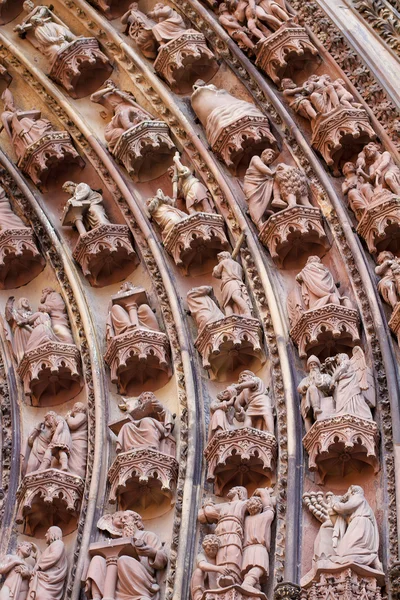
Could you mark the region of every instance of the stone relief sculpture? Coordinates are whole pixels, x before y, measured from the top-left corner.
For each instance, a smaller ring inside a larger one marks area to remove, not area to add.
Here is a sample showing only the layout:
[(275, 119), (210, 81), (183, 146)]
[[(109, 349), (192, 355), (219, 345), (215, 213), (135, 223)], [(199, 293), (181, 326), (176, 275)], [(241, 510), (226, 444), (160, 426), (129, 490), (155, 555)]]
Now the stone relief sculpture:
[(174, 166), (170, 168), (173, 186), (173, 197), (175, 201), (179, 198), (183, 199), (185, 203), (186, 209), (189, 215), (201, 213), (212, 214), (215, 212), (210, 193), (206, 186), (195, 177), (190, 168), (184, 165), (178, 152), (176, 152), (173, 159)]
[(23, 541), (18, 544), (15, 554), (8, 554), (0, 557), (0, 573), (4, 578), (3, 584), (0, 593), (0, 600), (26, 600), (28, 596), (30, 578), (38, 556), (38, 549), (35, 544), (27, 541)]
[(4, 189), (0, 185), (0, 289), (7, 289), (16, 288), (26, 284), (36, 277), (44, 268), (45, 262), (38, 250), (31, 228), (26, 226), (19, 216), (13, 212), (9, 199)]
[(212, 84), (206, 84), (199, 80), (194, 84), (191, 99), (191, 103), (194, 111), (205, 129), (205, 134), (213, 152), (235, 173), (243, 167), (248, 165), (251, 156), (260, 153), (267, 148), (276, 148), (276, 141), (270, 130), (268, 118), (253, 104), (237, 98), (222, 88), (218, 88)]
[(128, 597), (146, 600), (158, 600), (160, 587), (157, 581), (158, 573), (163, 571), (166, 567), (168, 558), (161, 541), (155, 533), (145, 530), (141, 516), (133, 510), (118, 511), (112, 515), (105, 515), (98, 521), (97, 526), (100, 531), (106, 532), (112, 537), (92, 544), (89, 549), (91, 560), (87, 571), (85, 591), (88, 598), (93, 599), (109, 597), (118, 600), (123, 600)]
[(171, 163), (174, 150), (174, 145), (169, 135), (168, 126), (162, 121), (156, 120), (146, 111), (137, 104), (133, 95), (129, 92), (121, 91), (112, 80), (107, 80), (102, 88), (91, 95), (92, 102), (98, 103), (105, 107), (107, 111), (114, 114), (103, 132), (110, 151), (123, 165), (135, 181), (143, 182), (156, 178), (166, 172)]
[(143, 392), (135, 401), (125, 400), (125, 404), (119, 407), (126, 412), (124, 418), (110, 424), (110, 428), (117, 436), (116, 447), (117, 457), (110, 469), (108, 475), (111, 485), (109, 501), (114, 504), (118, 498), (119, 508), (126, 509), (134, 509), (140, 506), (143, 513), (150, 505), (153, 512), (171, 503), (175, 489), (178, 472), (178, 464), (176, 460), (176, 445), (172, 432), (174, 425), (174, 417), (166, 407), (150, 392)]
[(55, 130), (50, 121), (42, 117), (40, 109), (22, 110), (16, 107), (12, 92), (7, 88), (3, 93), (1, 97), (4, 103), (1, 119), (4, 129), (11, 142), (17, 157), (17, 165), (27, 176), (31, 178), (34, 184), (45, 189), (51, 176), (61, 165), (84, 167), (84, 162), (73, 146), (69, 132)]
[(43, 600), (61, 600), (68, 571), (68, 564), (66, 555), (65, 546), (62, 540), (62, 531), (58, 526), (53, 526), (48, 529), (45, 538), (48, 546), (38, 559), (32, 573), (32, 577), (29, 586), (29, 598), (43, 598)]
[[(198, 519), (201, 524), (217, 523), (214, 532), (215, 538), (208, 538), (206, 546), (211, 542), (214, 553), (217, 546), (214, 565), (200, 555), (198, 559), (198, 567), (193, 574), (192, 583), (192, 599), (196, 600), (202, 590), (204, 599), (212, 598), (228, 598), (233, 588), (237, 597), (241, 599), (247, 597), (248, 592), (262, 600), (266, 597), (260, 590), (260, 583), (265, 581), (269, 573), (269, 554), (271, 535), (271, 526), (274, 519), (276, 501), (272, 494), (272, 488), (257, 488), (249, 499), (246, 488), (239, 486), (232, 488), (227, 495), (227, 502), (217, 504), (208, 499), (199, 512)], [(203, 577), (207, 570), (212, 573), (211, 577)], [(209, 564), (216, 567), (211, 569)], [(216, 587), (209, 588), (210, 584)]]
[(400, 169), (388, 151), (382, 151), (378, 144), (371, 142), (365, 146), (358, 156), (356, 163), (350, 162), (345, 163), (342, 169), (345, 179), (342, 185), (342, 191), (347, 196), (350, 206), (358, 221), (357, 231), (365, 240), (371, 253), (375, 253), (384, 250), (397, 252), (400, 235)]
[(283, 94), (295, 112), (310, 122), (312, 130), (312, 146), (320, 153), (327, 164), (332, 167), (335, 175), (340, 175), (340, 168), (346, 160), (362, 149), (367, 144), (376, 137), (369, 121), (368, 116), (362, 106), (346, 88), (343, 79), (332, 80), (328, 74), (312, 75), (300, 85), (296, 85), (291, 78), (284, 78), (281, 83)]
[(106, 327), (107, 350), (104, 358), (111, 370), (111, 381), (116, 383), (121, 394), (134, 394), (138, 385), (142, 385), (150, 380), (152, 384), (160, 387), (165, 384), (171, 375), (169, 353), (169, 343), (166, 335), (161, 332), (156, 318), (148, 303), (147, 295), (143, 288), (134, 286), (129, 282), (125, 282), (118, 293), (112, 296), (110, 304)]
[(213, 54), (207, 46), (204, 35), (193, 29), (188, 29), (182, 17), (168, 5), (160, 2), (156, 3), (152, 11), (145, 14), (139, 10), (138, 5), (135, 1), (129, 6), (129, 10), (122, 16), (121, 21), (126, 27), (125, 33), (131, 37), (146, 58), (155, 59), (154, 66), (155, 71), (169, 84), (173, 91), (184, 94), (189, 93), (194, 82), (200, 77), (206, 81), (210, 80), (218, 70), (218, 65)]
[(358, 329), (359, 321), (358, 313), (349, 298), (340, 294), (331, 273), (318, 256), (310, 256), (305, 266), (296, 277), (297, 286), (289, 294), (287, 304), (289, 319), (292, 327), (291, 336), (298, 346), (300, 357), (305, 358), (311, 350), (318, 356), (326, 352), (329, 341), (328, 351), (333, 353), (335, 349), (352, 347), (359, 342), (359, 333)]
[(112, 71), (112, 67), (107, 58), (101, 51), (96, 38), (77, 37), (70, 30), (54, 13), (51, 8), (41, 5), (35, 6), (31, 0), (25, 0), (23, 7), (27, 15), (20, 24), (13, 29), (22, 37), (26, 38), (50, 61), (50, 69), (49, 76), (60, 85), (74, 98), (81, 98), (90, 94), (100, 86)]
[(361, 578), (366, 579), (371, 593), (376, 587), (376, 582), (382, 583), (383, 579), (382, 565), (378, 557), (379, 541), (379, 534), (377, 522), (373, 511), (365, 497), (363, 488), (357, 485), (351, 485), (346, 493), (342, 496), (336, 496), (329, 491), (325, 495), (321, 492), (306, 492), (303, 497), (305, 505), (310, 511), (322, 524), (314, 545), (313, 568), (300, 580), (307, 600), (312, 597), (312, 590), (317, 583), (322, 592), (329, 587), (330, 593), (341, 598), (341, 594), (344, 584), (352, 582), (350, 589), (354, 590), (361, 589)]
[(65, 304), (61, 295), (52, 288), (44, 288), (42, 292), (40, 303), (36, 312), (32, 311), (29, 300), (21, 297), (16, 303), (13, 295), (7, 302), (5, 316), (12, 333), (12, 345), (15, 356), (18, 362), (18, 373), (23, 382), (25, 394), (31, 397), (31, 401), (34, 406), (52, 406), (71, 399), (78, 394), (82, 386), (80, 370), (80, 357), (78, 349), (74, 343)]
[(378, 429), (372, 418), (371, 408), (376, 407), (376, 393), (372, 371), (366, 362), (363, 350), (357, 346), (353, 349), (351, 358), (343, 353), (327, 358), (322, 365), (317, 356), (311, 356), (307, 362), (309, 373), (299, 384), (298, 391), (301, 396), (301, 412), (305, 423), (306, 435), (302, 441), (309, 455), (309, 467), (311, 471), (318, 471), (321, 482), (329, 474), (337, 474), (342, 477), (354, 470), (360, 471), (366, 462), (377, 471), (379, 466), (378, 459)]
[(274, 433), (274, 404), (263, 381), (251, 371), (246, 370), (239, 374), (238, 383), (229, 385), (225, 390), (217, 395), (217, 401), (211, 403), (208, 442), (204, 452), (208, 465), (207, 480), (214, 484), (215, 495), (223, 495), (227, 488), (235, 484), (249, 488), (275, 482), (275, 469), (277, 445)]
[(392, 309), (396, 309), (397, 304), (400, 302), (400, 260), (391, 252), (386, 251), (379, 253), (377, 259), (377, 265), (375, 268), (375, 272), (380, 278), (378, 285), (378, 289), (384, 301), (391, 306)]
[(131, 244), (129, 229), (127, 225), (112, 224), (109, 220), (104, 207), (102, 194), (94, 190), (87, 184), (83, 182), (78, 184), (68, 181), (63, 184), (63, 190), (71, 196), (65, 206), (61, 221), (64, 226), (75, 226), (79, 233), (79, 240), (73, 252), (73, 256), (80, 265), (84, 274), (89, 280), (92, 286), (101, 287), (124, 279), (131, 273), (138, 263), (138, 258)]
[(248, 204), (250, 216), (259, 230), (259, 237), (262, 242), (269, 250), (276, 263), (281, 267), (290, 262), (296, 261), (304, 255), (309, 256), (314, 249), (320, 253), (327, 249), (328, 244), (322, 221), (320, 210), (313, 207), (310, 201), (310, 192), (307, 178), (301, 170), (285, 163), (278, 163), (276, 167), (270, 167), (277, 157), (275, 150), (267, 149), (262, 152), (261, 156), (256, 155), (252, 157), (244, 178), (244, 191)]
[[(264, 358), (260, 343), (259, 321), (252, 317), (252, 307), (243, 278), (243, 269), (229, 252), (221, 252), (217, 255), (218, 263), (213, 272), (213, 277), (221, 280), (220, 291), (222, 311), (211, 296), (214, 289), (210, 286), (202, 286), (191, 289), (187, 295), (188, 308), (196, 323), (199, 331), (195, 344), (203, 359), (203, 367), (211, 370), (212, 376), (222, 381), (226, 379), (227, 372), (235, 370), (238, 365), (249, 365), (253, 363), (259, 367)], [(235, 346), (235, 353), (230, 352)]]

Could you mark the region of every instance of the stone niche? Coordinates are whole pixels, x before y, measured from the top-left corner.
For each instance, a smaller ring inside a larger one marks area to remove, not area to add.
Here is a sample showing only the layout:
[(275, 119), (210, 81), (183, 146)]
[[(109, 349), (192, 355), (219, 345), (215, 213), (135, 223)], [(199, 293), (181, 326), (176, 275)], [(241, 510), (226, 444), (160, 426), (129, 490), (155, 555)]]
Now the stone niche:
[(1, 0), (0, 5), (0, 25), (4, 25), (15, 19), (23, 10), (23, 0)]
[(51, 526), (59, 526), (65, 536), (75, 529), (79, 515), (84, 486), (84, 482), (81, 477), (64, 472), (54, 468), (30, 473), (24, 477), (17, 491), (17, 507), (16, 523), (24, 525), (24, 533), (37, 537), (43, 537), (47, 529)]
[[(157, 389), (165, 384), (171, 376), (170, 355), (169, 341), (165, 333), (160, 331), (156, 319), (149, 306), (146, 291), (140, 287), (135, 287), (128, 283), (123, 285), (119, 293), (111, 297), (110, 309), (107, 327), (107, 349), (104, 358), (111, 370), (111, 381), (117, 385), (120, 394), (134, 395), (146, 382), (149, 389)], [(146, 311), (146, 317), (141, 319), (142, 311)], [(114, 319), (113, 313), (118, 313), (118, 317)], [(150, 327), (147, 323), (151, 320)], [(122, 324), (117, 326), (117, 321)]]
[(16, 229), (5, 229), (0, 232), (0, 289), (8, 289), (17, 288), (26, 284), (33, 280), (45, 267), (45, 262), (37, 248), (33, 233), (31, 229), (27, 227), (23, 227)]
[(282, 24), (279, 29), (258, 44), (256, 50), (257, 56), (256, 61), (256, 65), (263, 71), (278, 85), (284, 77), (293, 77), (297, 71), (306, 72), (310, 72), (317, 62), (318, 51), (312, 43), (305, 29), (291, 22)]

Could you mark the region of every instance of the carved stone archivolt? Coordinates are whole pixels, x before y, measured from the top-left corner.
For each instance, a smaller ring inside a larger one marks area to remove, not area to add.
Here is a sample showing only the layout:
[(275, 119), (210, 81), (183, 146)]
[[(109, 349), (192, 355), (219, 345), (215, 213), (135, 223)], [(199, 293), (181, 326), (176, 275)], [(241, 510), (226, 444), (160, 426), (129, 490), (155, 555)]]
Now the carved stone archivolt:
[(167, 171), (172, 162), (172, 158), (175, 148), (169, 134), (169, 129), (166, 123), (155, 119), (146, 111), (137, 104), (132, 94), (119, 90), (113, 81), (107, 80), (103, 88), (92, 94), (91, 100), (104, 106), (113, 116), (110, 122), (106, 127), (104, 133), (110, 151), (124, 166), (135, 182), (144, 182), (158, 177)]
[(318, 257), (312, 256), (307, 261), (306, 265), (296, 277), (297, 287), (292, 290), (287, 302), (289, 318), (292, 327), (290, 335), (298, 347), (300, 358), (306, 358), (311, 351), (315, 354), (324, 358), (341, 350), (353, 347), (360, 341), (359, 330), (359, 314), (352, 304), (348, 297), (340, 295), (331, 273), (322, 263)]
[(31, 403), (35, 406), (53, 406), (71, 399), (77, 395), (83, 386), (80, 363), (80, 353), (73, 340), (65, 305), (61, 295), (52, 288), (45, 288), (42, 292), (41, 301), (36, 312), (32, 311), (29, 301), (25, 298), (21, 298), (16, 302), (14, 297), (9, 298), (6, 308), (6, 318), (12, 332), (12, 343), (14, 354), (18, 363), (17, 371), (23, 382), (25, 394), (31, 398)]
[(276, 140), (270, 130), (268, 118), (254, 105), (248, 102), (240, 100), (223, 89), (219, 88), (212, 84), (206, 85), (199, 80), (193, 87), (194, 91), (191, 98), (192, 107), (205, 129), (206, 136), (211, 148), (233, 173), (237, 173), (242, 167), (247, 167), (251, 157), (265, 149), (276, 147)]
[(93, 287), (100, 287), (123, 280), (134, 270), (138, 263), (138, 259), (132, 245), (128, 226), (113, 224), (109, 221), (103, 205), (103, 196), (84, 183), (65, 182), (63, 190), (71, 195), (64, 209), (62, 220), (63, 226), (75, 226), (79, 233), (79, 240), (73, 251), (73, 256), (80, 265), (84, 274)]
[(142, 514), (147, 513), (148, 509), (160, 511), (172, 503), (178, 474), (178, 464), (176, 460), (176, 444), (172, 434), (174, 423), (173, 416), (157, 399), (151, 392), (143, 392), (134, 403), (127, 401), (122, 407), (127, 413), (126, 417), (110, 424), (110, 428), (117, 436), (117, 457), (109, 470), (108, 477), (111, 485), (109, 501), (114, 504), (118, 499), (118, 505), (122, 510), (140, 508)]
[(111, 382), (116, 383), (121, 394), (133, 394), (141, 386), (147, 382), (152, 385), (160, 387), (171, 377), (171, 370), (169, 354), (169, 342), (167, 336), (161, 332), (155, 316), (149, 305), (146, 293), (143, 288), (134, 286), (127, 281), (121, 287), (120, 292), (112, 297), (107, 322), (107, 350), (104, 357), (111, 370)]
[(23, 3), (24, 8), (28, 13), (21, 23), (13, 29), (22, 37), (26, 37), (50, 62), (49, 77), (64, 88), (73, 98), (81, 98), (88, 95), (97, 89), (112, 72), (112, 67), (104, 53), (100, 49), (97, 38), (76, 37), (70, 30), (52, 11), (49, 7), (41, 5), (35, 7), (33, 2), (29, 0)]
[(207, 82), (214, 76), (218, 69), (218, 65), (213, 54), (207, 46), (204, 35), (192, 29), (187, 29), (184, 21), (180, 15), (168, 5), (159, 2), (154, 7), (152, 11), (145, 14), (138, 9), (137, 3), (132, 3), (122, 19), (122, 23), (126, 25), (126, 32), (133, 40), (146, 58), (155, 59), (154, 66), (155, 71), (167, 82), (173, 91), (177, 93), (186, 94), (190, 92), (195, 81), (200, 78)]
[(41, 110), (20, 110), (15, 106), (13, 96), (8, 87), (1, 96), (5, 106), (0, 118), (14, 148), (17, 159), (17, 165), (25, 175), (31, 178), (34, 184), (43, 189), (47, 188), (48, 181), (55, 179), (60, 172), (68, 167), (70, 171), (73, 166), (83, 168), (84, 162), (74, 147), (69, 132), (55, 130), (50, 122), (41, 116)]

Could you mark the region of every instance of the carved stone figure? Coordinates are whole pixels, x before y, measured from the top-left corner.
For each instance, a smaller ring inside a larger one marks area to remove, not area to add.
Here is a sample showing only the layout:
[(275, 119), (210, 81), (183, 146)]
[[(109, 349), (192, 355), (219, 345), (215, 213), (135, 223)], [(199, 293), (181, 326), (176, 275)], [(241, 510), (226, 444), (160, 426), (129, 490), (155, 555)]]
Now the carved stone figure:
[(224, 315), (215, 302), (210, 296), (213, 292), (213, 288), (210, 286), (201, 286), (196, 288), (193, 288), (188, 292), (187, 297), (188, 306), (191, 314), (197, 325), (200, 334), (209, 323), (217, 321), (224, 318)]
[(395, 163), (391, 155), (388, 151), (381, 151), (379, 145), (375, 143), (368, 143), (360, 153), (357, 160), (357, 174), (361, 177), (368, 183), (372, 184), (376, 192), (386, 188), (396, 195), (400, 195), (400, 169)]
[(235, 97), (222, 88), (218, 88), (213, 84), (205, 85), (203, 81), (197, 81), (193, 87), (193, 93), (191, 99), (193, 109), (204, 127), (207, 139), (212, 149), (228, 167), (236, 173), (240, 165), (247, 166), (252, 155), (261, 153), (265, 149), (270, 147), (275, 148), (276, 141), (270, 130), (268, 119), (255, 105)]
[(165, 569), (168, 559), (161, 542), (157, 535), (152, 532), (144, 530), (142, 519), (140, 515), (133, 511), (128, 510), (111, 515), (105, 515), (98, 521), (98, 528), (109, 532), (115, 539), (91, 544), (89, 552), (92, 557), (86, 576), (86, 594), (89, 599), (111, 597), (117, 600), (123, 600), (129, 597), (134, 600), (157, 600), (160, 587), (157, 581), (157, 572)]
[(69, 455), (68, 465), (69, 471), (83, 478), (85, 477), (88, 445), (88, 419), (86, 406), (81, 402), (76, 402), (73, 407), (72, 410), (67, 413), (65, 420), (70, 431), (71, 439), (71, 445)]
[(157, 121), (146, 111), (137, 104), (133, 95), (129, 92), (121, 91), (112, 80), (107, 80), (102, 88), (91, 95), (91, 100), (103, 106), (114, 115), (103, 132), (110, 151), (124, 166), (135, 181), (147, 181), (158, 177), (166, 172), (172, 161), (174, 145), (169, 136), (168, 126), (162, 121)]
[(385, 302), (395, 309), (400, 299), (400, 260), (390, 252), (386, 251), (380, 253), (377, 258), (377, 265), (375, 268), (375, 273), (381, 278), (378, 284), (378, 290), (382, 296)]
[(137, 1), (129, 5), (129, 10), (124, 14), (121, 20), (126, 26), (126, 33), (134, 40), (145, 57), (152, 59), (156, 58), (154, 65), (156, 71), (170, 86), (177, 93), (189, 93), (193, 84), (200, 76), (207, 81), (213, 77), (218, 69), (218, 65), (212, 52), (208, 49), (204, 36), (195, 30), (186, 28), (185, 22), (179, 14), (169, 6), (160, 2), (155, 5), (152, 11), (145, 14), (139, 10)]
[(187, 218), (187, 214), (177, 208), (173, 199), (165, 195), (161, 189), (158, 189), (156, 194), (153, 198), (149, 198), (146, 203), (148, 211), (151, 217), (157, 224), (160, 228), (162, 235), (164, 241), (171, 232), (174, 226), (179, 223), (184, 219)]
[(206, 186), (195, 177), (190, 169), (182, 164), (179, 153), (177, 151), (173, 159), (175, 167), (171, 167), (173, 188), (173, 197), (176, 201), (179, 196), (184, 199), (188, 215), (200, 213), (214, 213), (214, 208), (212, 204), (211, 195)]
[(50, 287), (42, 289), (42, 295), (39, 306), (39, 311), (48, 313), (51, 320), (51, 326), (59, 341), (68, 344), (74, 344), (65, 304), (61, 294)]
[(0, 600), (26, 600), (28, 595), (30, 577), (31, 577), (38, 551), (36, 545), (27, 541), (23, 541), (17, 545), (17, 549), (15, 554), (9, 554), (5, 555), (0, 558), (0, 574), (4, 576), (3, 584), (0, 593)]
[(135, 394), (136, 385), (145, 383), (149, 379), (154, 386), (162, 386), (170, 378), (169, 343), (166, 335), (161, 332), (156, 318), (148, 303), (147, 295), (143, 288), (134, 286), (129, 282), (125, 282), (118, 293), (112, 296), (106, 326), (107, 350), (105, 356), (105, 360), (111, 369), (111, 380), (118, 385), (121, 394)]
[(322, 262), (320, 258), (312, 255), (307, 261), (306, 265), (296, 277), (296, 281), (300, 285), (302, 298), (306, 310), (316, 309), (329, 304), (344, 305), (342, 306), (352, 307), (350, 300), (346, 297), (342, 297), (339, 293), (332, 275), (329, 270)]
[(243, 50), (247, 50), (253, 53), (256, 46), (250, 36), (252, 36), (252, 32), (246, 27), (240, 24), (236, 17), (231, 13), (227, 2), (223, 2), (218, 6), (219, 14), (219, 22), (229, 35), (238, 45)]
[(1, 97), (4, 103), (4, 108), (1, 114), (1, 120), (4, 128), (11, 141), (18, 160), (17, 165), (37, 185), (45, 188), (53, 169), (59, 168), (61, 164), (66, 165), (76, 165), (82, 168), (85, 164), (73, 146), (69, 134), (65, 131), (56, 131), (50, 121), (41, 117), (41, 111), (33, 109), (24, 111), (17, 108), (11, 91), (7, 88), (3, 93)]
[(32, 576), (29, 586), (29, 598), (43, 598), (43, 600), (61, 600), (63, 594), (64, 586), (68, 570), (68, 564), (64, 544), (62, 540), (62, 532), (59, 527), (53, 526), (48, 529), (45, 538), (48, 546), (40, 556), (33, 570)]
[(89, 94), (99, 87), (113, 70), (107, 58), (100, 50), (97, 40), (93, 38), (78, 37), (72, 33), (68, 27), (52, 12), (51, 8), (41, 5), (35, 7), (31, 0), (26, 0), (23, 5), (24, 9), (28, 14), (14, 29), (21, 37), (26, 37), (50, 62), (50, 69), (49, 76), (66, 89), (73, 98), (80, 98)]
[(201, 600), (205, 590), (213, 590), (217, 588), (217, 579), (219, 575), (229, 576), (230, 572), (230, 568), (223, 565), (216, 565), (216, 558), (220, 545), (220, 539), (214, 534), (205, 535), (202, 545), (204, 552), (198, 555), (196, 561), (196, 567), (193, 573), (191, 581), (191, 594), (192, 600)]
[(101, 193), (92, 189), (88, 184), (82, 182), (78, 184), (68, 181), (63, 184), (63, 190), (71, 195), (67, 202), (61, 219), (64, 226), (75, 226), (79, 233), (79, 240), (73, 252), (73, 256), (81, 266), (85, 275), (93, 286), (99, 287), (125, 279), (139, 262), (130, 240), (129, 226), (112, 224), (108, 218), (103, 203), (103, 197)]
[(332, 380), (330, 375), (325, 373), (321, 373), (321, 361), (313, 355), (307, 360), (308, 374), (300, 383), (297, 389), (302, 397), (301, 404), (301, 413), (304, 420), (306, 431), (309, 431), (313, 423), (322, 413), (322, 398), (326, 397), (332, 384)]
[(218, 264), (213, 270), (213, 277), (221, 280), (221, 292), (223, 308), (226, 316), (235, 315), (251, 316), (252, 309), (246, 286), (243, 281), (243, 270), (239, 263), (233, 259), (229, 252), (222, 252), (218, 254)]
[(34, 429), (28, 440), (28, 444), (32, 446), (27, 465), (27, 474), (37, 470), (41, 471), (50, 468), (52, 464), (57, 468), (63, 471), (70, 471), (68, 460), (72, 446), (71, 434), (66, 420), (61, 416), (50, 410), (45, 416), (43, 423), (39, 423)]

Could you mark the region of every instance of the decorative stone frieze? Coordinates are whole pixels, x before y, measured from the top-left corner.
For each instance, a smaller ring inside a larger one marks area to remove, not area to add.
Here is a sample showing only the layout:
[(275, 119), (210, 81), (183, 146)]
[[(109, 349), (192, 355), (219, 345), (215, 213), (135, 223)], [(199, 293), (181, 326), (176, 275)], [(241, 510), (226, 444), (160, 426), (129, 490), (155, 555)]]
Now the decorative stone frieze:
[(384, 575), (376, 570), (363, 566), (350, 563), (346, 565), (329, 566), (325, 567), (322, 566), (316, 569), (311, 581), (302, 583), (302, 588), (300, 596), (300, 600), (322, 600), (328, 597), (337, 600), (360, 600), (364, 598), (368, 598), (368, 600), (381, 600), (381, 586), (384, 585)]
[(169, 352), (169, 342), (167, 336), (159, 330), (157, 321), (148, 303), (146, 292), (143, 288), (134, 286), (128, 282), (123, 284), (119, 293), (112, 296), (107, 323), (107, 349), (104, 358), (111, 370), (111, 381), (118, 385), (119, 393), (126, 394), (133, 394), (137, 386), (141, 386), (147, 382), (155, 389), (164, 385), (171, 375)]

